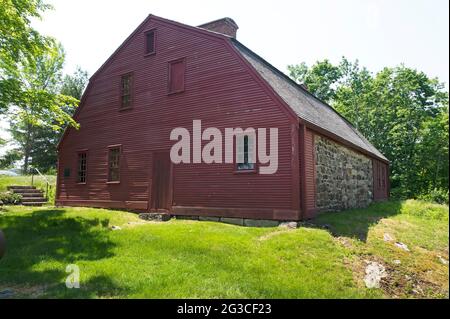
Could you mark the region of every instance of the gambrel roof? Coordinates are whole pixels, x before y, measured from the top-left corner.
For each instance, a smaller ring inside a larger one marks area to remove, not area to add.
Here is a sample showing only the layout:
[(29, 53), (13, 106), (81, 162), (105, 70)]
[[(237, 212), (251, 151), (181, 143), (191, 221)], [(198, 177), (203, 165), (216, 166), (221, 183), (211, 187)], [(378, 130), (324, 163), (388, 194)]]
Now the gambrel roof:
[[(150, 14), (130, 35), (92, 76), (88, 85), (81, 99), (80, 106), (75, 112), (74, 116), (75, 120), (84, 103), (85, 96), (89, 89), (92, 81), (97, 75), (128, 42), (135, 36), (150, 19), (181, 28), (185, 30), (224, 41), (253, 68), (256, 73), (279, 97), (293, 112), (299, 118), (347, 142), (356, 148), (377, 158), (387, 162), (388, 160), (348, 121), (330, 106), (316, 97), (314, 95), (252, 51), (246, 47), (234, 38), (224, 34), (198, 27), (191, 26), (174, 21), (166, 19)], [(63, 136), (60, 141), (60, 145), (68, 130), (66, 129)]]
[(231, 41), (240, 54), (249, 62), (258, 73), (274, 90), (295, 113), (302, 119), (312, 124), (330, 132), (363, 149), (377, 157), (387, 161), (386, 157), (380, 152), (348, 121), (330, 106), (319, 99), (302, 87), (255, 53), (233, 38)]

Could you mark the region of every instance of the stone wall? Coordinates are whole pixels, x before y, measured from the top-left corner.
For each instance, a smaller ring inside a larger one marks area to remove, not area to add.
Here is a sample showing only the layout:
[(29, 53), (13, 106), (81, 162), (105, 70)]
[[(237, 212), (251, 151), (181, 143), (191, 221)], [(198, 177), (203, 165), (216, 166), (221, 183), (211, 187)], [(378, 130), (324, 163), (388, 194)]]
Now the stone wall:
[(326, 138), (316, 135), (315, 140), (316, 186), (316, 206), (321, 211), (340, 210), (350, 208), (365, 207), (372, 201), (373, 195), (373, 182), (372, 160), (365, 156)]

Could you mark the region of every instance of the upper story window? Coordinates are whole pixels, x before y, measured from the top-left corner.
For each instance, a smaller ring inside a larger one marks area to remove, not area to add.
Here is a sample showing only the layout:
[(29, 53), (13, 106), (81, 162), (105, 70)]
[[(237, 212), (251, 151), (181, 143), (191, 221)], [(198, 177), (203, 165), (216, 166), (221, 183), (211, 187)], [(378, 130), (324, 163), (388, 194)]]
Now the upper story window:
[(148, 55), (152, 54), (156, 52), (155, 50), (156, 34), (155, 30), (150, 30), (145, 33), (145, 54)]
[(237, 158), (244, 162), (237, 163), (237, 171), (251, 171), (255, 170), (255, 143), (254, 136), (250, 135), (244, 135), (243, 137), (237, 138), (237, 142), (238, 146), (237, 149)]
[(78, 162), (77, 181), (79, 183), (86, 183), (87, 173), (87, 152), (83, 151), (78, 153)]
[(132, 94), (133, 78), (132, 73), (129, 73), (121, 76), (121, 108), (123, 109), (130, 108), (132, 105)]
[(121, 147), (119, 146), (114, 146), (109, 148), (108, 153), (108, 182), (119, 182), (120, 180), (120, 161)]
[(183, 58), (184, 59), (180, 59), (173, 61), (169, 62), (169, 69), (168, 88), (169, 94), (181, 92), (183, 92), (185, 88), (185, 59)]

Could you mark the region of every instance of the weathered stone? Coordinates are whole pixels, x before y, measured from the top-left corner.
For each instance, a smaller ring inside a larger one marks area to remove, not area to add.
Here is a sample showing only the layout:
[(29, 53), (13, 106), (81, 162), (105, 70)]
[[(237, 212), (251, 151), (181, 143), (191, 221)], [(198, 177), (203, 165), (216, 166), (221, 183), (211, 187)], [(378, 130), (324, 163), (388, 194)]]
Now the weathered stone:
[(218, 222), (220, 221), (220, 217), (216, 217), (204, 216), (199, 216), (199, 220), (202, 221), (207, 221)]
[(0, 292), (0, 299), (5, 299), (12, 298), (15, 294), (15, 292), (11, 289), (5, 289), (1, 291)]
[(396, 242), (395, 245), (396, 246), (401, 249), (403, 249), (403, 250), (408, 252), (410, 251), (407, 245), (401, 242)]
[(221, 217), (220, 220), (221, 222), (231, 224), (243, 226), (244, 222), (242, 218), (229, 218)]
[(316, 186), (316, 207), (323, 211), (340, 210), (349, 208), (366, 207), (372, 200), (372, 163), (371, 159), (350, 149), (321, 136), (316, 136), (315, 140)]
[(185, 220), (198, 220), (199, 218), (199, 216), (195, 216), (183, 215), (176, 215), (176, 219)]
[(244, 225), (250, 227), (275, 227), (279, 225), (279, 222), (275, 220), (268, 220), (248, 219), (244, 219)]
[(170, 220), (171, 216), (169, 214), (165, 213), (141, 213), (140, 215), (139, 213), (139, 218), (144, 219), (142, 220), (157, 221), (161, 221), (161, 222)]
[(279, 227), (284, 227), (291, 228), (293, 229), (298, 227), (298, 223), (296, 222), (280, 222)]
[(387, 277), (387, 274), (384, 266), (376, 262), (372, 262), (370, 263), (369, 263), (365, 270), (366, 274), (364, 281), (367, 288), (380, 288), (380, 283), (381, 279)]

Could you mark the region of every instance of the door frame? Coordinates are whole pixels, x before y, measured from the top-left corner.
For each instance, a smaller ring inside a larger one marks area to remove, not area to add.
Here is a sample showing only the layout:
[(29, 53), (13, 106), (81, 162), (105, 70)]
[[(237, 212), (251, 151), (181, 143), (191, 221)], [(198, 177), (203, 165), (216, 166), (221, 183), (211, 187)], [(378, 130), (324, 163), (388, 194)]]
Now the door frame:
[[(149, 184), (151, 191), (149, 189), (148, 196), (149, 198), (148, 203), (148, 207), (147, 211), (152, 212), (165, 211), (172, 212), (173, 196), (173, 164), (170, 158), (170, 151), (166, 150), (156, 150), (152, 152), (152, 164), (150, 168), (150, 173)], [(166, 203), (163, 205), (167, 208), (156, 208), (155, 199), (156, 201), (155, 190), (156, 188), (154, 184), (155, 183), (154, 179), (155, 175), (155, 159), (159, 156), (163, 156), (166, 155), (169, 162), (168, 182), (167, 189), (167, 196)]]

